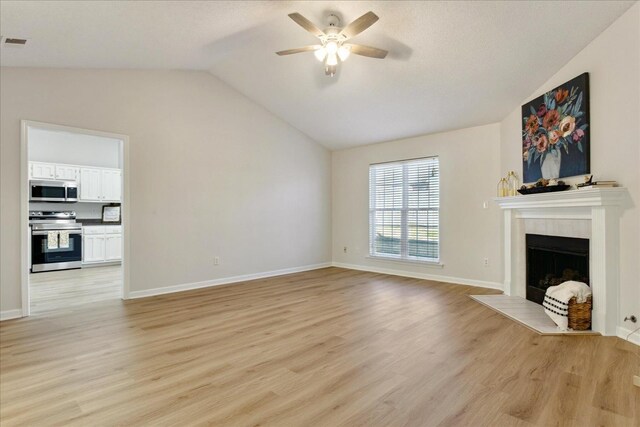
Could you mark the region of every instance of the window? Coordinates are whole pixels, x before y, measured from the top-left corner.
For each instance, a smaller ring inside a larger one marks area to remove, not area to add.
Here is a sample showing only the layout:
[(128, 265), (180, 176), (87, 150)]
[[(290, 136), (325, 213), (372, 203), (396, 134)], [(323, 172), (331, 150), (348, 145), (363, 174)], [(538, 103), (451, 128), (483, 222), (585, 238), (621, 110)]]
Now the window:
[(433, 262), (439, 262), (439, 162), (437, 156), (420, 159), (371, 165), (369, 182), (370, 188), (370, 217), (369, 221), (370, 239), (370, 256)]

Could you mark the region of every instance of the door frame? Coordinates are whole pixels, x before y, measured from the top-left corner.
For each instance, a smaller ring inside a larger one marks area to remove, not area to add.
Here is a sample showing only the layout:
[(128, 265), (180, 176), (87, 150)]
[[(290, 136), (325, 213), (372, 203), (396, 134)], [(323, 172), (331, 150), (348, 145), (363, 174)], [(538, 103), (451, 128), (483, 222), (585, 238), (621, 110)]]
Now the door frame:
[(129, 266), (130, 246), (130, 237), (129, 220), (130, 216), (129, 205), (130, 196), (129, 191), (129, 137), (122, 134), (100, 131), (42, 122), (27, 120), (21, 120), (21, 148), (20, 155), (21, 205), (21, 284), (22, 316), (26, 317), (30, 315), (29, 267), (30, 249), (30, 243), (28, 222), (29, 202), (29, 171), (28, 167), (29, 139), (28, 133), (30, 128), (54, 131), (59, 131), (111, 138), (120, 140), (120, 156), (122, 171), (122, 215), (121, 220), (123, 241), (122, 254), (123, 281), (122, 296), (123, 300), (129, 299), (130, 291), (130, 270)]

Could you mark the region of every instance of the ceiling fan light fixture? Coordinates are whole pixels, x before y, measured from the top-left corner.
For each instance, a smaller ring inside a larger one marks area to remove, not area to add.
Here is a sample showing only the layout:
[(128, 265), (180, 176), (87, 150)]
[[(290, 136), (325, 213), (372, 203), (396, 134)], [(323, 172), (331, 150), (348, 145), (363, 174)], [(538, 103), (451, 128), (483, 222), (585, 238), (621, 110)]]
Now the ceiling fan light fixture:
[(320, 47), (320, 48), (315, 50), (314, 53), (315, 56), (318, 61), (323, 62), (327, 55), (327, 51), (325, 47)]
[(302, 15), (296, 12), (288, 15), (292, 20), (319, 40), (321, 44), (311, 45), (276, 52), (277, 55), (282, 56), (313, 51), (314, 55), (318, 61), (323, 62), (326, 76), (332, 76), (336, 75), (338, 63), (346, 61), (352, 54), (373, 58), (384, 59), (387, 55), (388, 51), (373, 47), (349, 43), (344, 44), (371, 26), (380, 18), (370, 10), (344, 27), (341, 26), (339, 17), (335, 14), (329, 14), (329, 27), (322, 30)]
[(337, 66), (333, 66), (325, 65), (325, 75), (331, 77), (335, 76), (337, 70)]
[(338, 44), (334, 41), (330, 41), (326, 43), (325, 47), (329, 55), (334, 55), (337, 53), (338, 49)]
[(350, 49), (344, 46), (340, 46), (337, 51), (337, 54), (341, 61), (345, 61), (350, 55)]

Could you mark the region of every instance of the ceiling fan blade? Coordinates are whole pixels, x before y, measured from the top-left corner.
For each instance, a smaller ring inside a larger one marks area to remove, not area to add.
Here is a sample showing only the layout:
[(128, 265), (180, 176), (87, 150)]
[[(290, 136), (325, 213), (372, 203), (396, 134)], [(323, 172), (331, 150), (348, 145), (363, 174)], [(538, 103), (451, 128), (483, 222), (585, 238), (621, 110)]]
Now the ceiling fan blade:
[(288, 15), (288, 16), (299, 25), (309, 32), (315, 36), (319, 38), (325, 35), (323, 31), (322, 31), (317, 27), (310, 21), (299, 13), (292, 13)]
[(276, 54), (281, 56), (286, 55), (311, 51), (313, 51), (320, 48), (322, 46), (320, 45), (308, 45), (310, 46), (305, 46), (303, 47), (285, 50), (276, 52)]
[(346, 26), (340, 33), (342, 35), (349, 39), (357, 35), (365, 30), (375, 23), (379, 18), (376, 14), (371, 11), (369, 11)]
[(343, 45), (350, 49), (351, 53), (363, 56), (381, 59), (385, 58), (388, 53), (389, 52), (385, 50), (367, 46), (355, 44), (347, 44)]

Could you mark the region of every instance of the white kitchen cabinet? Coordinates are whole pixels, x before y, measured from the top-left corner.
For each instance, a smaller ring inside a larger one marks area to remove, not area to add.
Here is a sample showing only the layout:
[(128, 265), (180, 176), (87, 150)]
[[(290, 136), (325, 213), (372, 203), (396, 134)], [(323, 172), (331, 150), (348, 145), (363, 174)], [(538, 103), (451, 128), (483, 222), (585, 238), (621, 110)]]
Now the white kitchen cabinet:
[(122, 229), (120, 225), (106, 226), (97, 225), (95, 226), (83, 226), (83, 257), (82, 262), (86, 264), (94, 264), (118, 261), (122, 260)]
[(80, 201), (121, 202), (121, 171), (113, 169), (81, 168), (80, 175)]
[(29, 179), (40, 180), (69, 180), (78, 181), (80, 190), (79, 201), (84, 202), (121, 202), (122, 198), (122, 171), (119, 169), (85, 167), (73, 165), (38, 162), (29, 162)]
[(122, 183), (120, 170), (102, 170), (102, 200), (112, 202), (121, 202), (121, 187)]
[(82, 261), (85, 263), (98, 262), (105, 262), (105, 234), (97, 234), (95, 235), (83, 235), (83, 257)]
[(118, 261), (122, 259), (122, 234), (105, 234), (105, 261)]
[(83, 234), (86, 235), (96, 235), (94, 234), (104, 235), (106, 230), (104, 226), (96, 225), (92, 226), (83, 226)]
[(122, 234), (122, 226), (120, 225), (105, 225), (104, 228), (104, 233), (107, 234)]
[(81, 168), (80, 173), (80, 201), (102, 201), (102, 170), (93, 168)]
[(78, 181), (79, 177), (80, 169), (77, 167), (68, 165), (56, 164), (55, 167), (55, 178), (58, 180), (69, 180)]
[(51, 180), (55, 179), (56, 173), (56, 165), (49, 163), (33, 162), (29, 162), (29, 178), (36, 180), (40, 179), (45, 180)]

